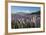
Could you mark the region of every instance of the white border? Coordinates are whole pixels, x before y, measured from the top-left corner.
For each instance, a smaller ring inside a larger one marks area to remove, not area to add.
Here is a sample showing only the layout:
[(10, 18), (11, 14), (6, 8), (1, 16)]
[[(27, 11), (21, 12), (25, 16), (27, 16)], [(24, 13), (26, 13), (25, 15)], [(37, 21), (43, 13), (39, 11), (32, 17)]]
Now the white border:
[[(8, 33), (19, 32), (31, 32), (38, 31), (42, 31), (43, 29), (43, 5), (41, 4), (30, 4), (18, 3), (8, 3)], [(39, 28), (34, 28), (22, 29), (11, 29), (11, 6), (24, 6), (35, 7), (41, 7), (41, 27)]]

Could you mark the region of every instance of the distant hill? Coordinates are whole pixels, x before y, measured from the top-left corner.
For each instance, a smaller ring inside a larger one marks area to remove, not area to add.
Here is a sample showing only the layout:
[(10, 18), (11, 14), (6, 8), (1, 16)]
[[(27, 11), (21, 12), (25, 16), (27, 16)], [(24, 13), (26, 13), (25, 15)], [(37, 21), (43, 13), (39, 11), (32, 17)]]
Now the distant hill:
[(22, 15), (20, 14), (27, 15), (38, 14), (40, 15), (40, 11), (36, 12), (30, 13), (19, 12), (15, 14), (11, 14), (14, 15)]
[(30, 14), (39, 14), (40, 16), (40, 11), (36, 12)]

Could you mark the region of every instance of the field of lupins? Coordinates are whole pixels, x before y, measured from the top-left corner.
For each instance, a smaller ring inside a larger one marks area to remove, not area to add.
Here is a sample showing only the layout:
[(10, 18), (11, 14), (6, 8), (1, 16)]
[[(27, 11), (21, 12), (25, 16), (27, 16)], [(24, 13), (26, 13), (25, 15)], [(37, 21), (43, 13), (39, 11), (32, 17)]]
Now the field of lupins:
[[(38, 27), (36, 28), (40, 27), (40, 17), (39, 17), (35, 15), (36, 16), (25, 18), (19, 18), (15, 19), (13, 16), (13, 19), (11, 23), (12, 23), (12, 28), (34, 28)], [(30, 19), (29, 20), (29, 18), (30, 18)]]

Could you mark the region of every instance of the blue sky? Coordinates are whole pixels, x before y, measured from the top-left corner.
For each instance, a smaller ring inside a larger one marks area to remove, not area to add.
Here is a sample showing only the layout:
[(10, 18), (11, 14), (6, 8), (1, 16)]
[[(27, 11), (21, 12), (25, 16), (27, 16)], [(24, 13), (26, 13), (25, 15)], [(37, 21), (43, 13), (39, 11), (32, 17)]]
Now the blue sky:
[(11, 13), (16, 13), (20, 12), (29, 13), (36, 12), (40, 10), (40, 7), (31, 7), (19, 6), (11, 6)]

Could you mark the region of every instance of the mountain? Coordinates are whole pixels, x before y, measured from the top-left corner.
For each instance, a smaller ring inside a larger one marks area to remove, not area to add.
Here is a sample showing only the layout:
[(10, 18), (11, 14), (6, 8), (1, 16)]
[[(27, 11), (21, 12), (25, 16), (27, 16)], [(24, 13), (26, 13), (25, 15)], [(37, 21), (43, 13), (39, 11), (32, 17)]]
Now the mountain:
[(36, 12), (30, 13), (19, 12), (15, 14), (11, 14), (14, 15), (27, 15), (38, 14), (40, 15), (40, 11)]

